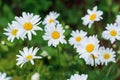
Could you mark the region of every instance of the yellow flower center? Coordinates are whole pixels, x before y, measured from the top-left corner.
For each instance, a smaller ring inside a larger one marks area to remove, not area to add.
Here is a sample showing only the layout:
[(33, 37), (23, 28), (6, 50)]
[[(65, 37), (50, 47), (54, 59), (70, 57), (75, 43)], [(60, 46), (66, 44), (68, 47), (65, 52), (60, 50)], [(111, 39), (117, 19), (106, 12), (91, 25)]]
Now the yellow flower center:
[(79, 36), (75, 38), (77, 42), (80, 42), (81, 41), (81, 37)]
[(13, 30), (12, 31), (12, 35), (15, 36), (16, 36), (18, 31), (19, 30), (15, 29)]
[(90, 14), (90, 20), (92, 21), (96, 18), (96, 14), (92, 14), (91, 16)]
[(49, 21), (49, 23), (53, 23), (54, 21), (54, 19), (52, 17)]
[(111, 36), (116, 36), (117, 34), (118, 33), (114, 30), (111, 30), (110, 33)]
[(30, 30), (34, 27), (33, 26), (30, 22), (26, 22), (23, 26), (25, 30)]
[(52, 31), (52, 38), (57, 39), (60, 37), (60, 33), (58, 31), (54, 31), (53, 33)]
[(25, 57), (29, 60), (32, 60), (33, 58), (33, 56), (31, 55), (29, 55)]
[(110, 54), (106, 53), (104, 55), (104, 59), (109, 59), (110, 58)]
[(94, 49), (94, 45), (92, 44), (88, 44), (86, 47), (86, 51), (88, 52), (92, 52)]

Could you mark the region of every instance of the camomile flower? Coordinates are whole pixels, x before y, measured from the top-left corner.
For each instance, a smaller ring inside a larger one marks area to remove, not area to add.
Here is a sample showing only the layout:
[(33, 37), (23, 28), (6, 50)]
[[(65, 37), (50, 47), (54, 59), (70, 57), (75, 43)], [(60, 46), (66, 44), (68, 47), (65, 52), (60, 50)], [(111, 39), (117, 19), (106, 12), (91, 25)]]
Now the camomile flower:
[(19, 51), (20, 55), (15, 55), (19, 58), (15, 59), (18, 61), (17, 64), (18, 66), (19, 64), (21, 68), (26, 62), (30, 61), (33, 66), (34, 64), (33, 58), (34, 59), (38, 59), (43, 58), (39, 56), (35, 56), (37, 52), (39, 49), (40, 48), (37, 48), (33, 49), (33, 47), (29, 48), (28, 47), (24, 47), (22, 52), (21, 50)]
[(7, 32), (4, 32), (5, 35), (9, 37), (7, 39), (12, 42), (13, 42), (15, 38), (19, 39), (20, 37), (23, 41), (25, 37), (25, 34), (23, 34), (24, 31), (23, 30), (20, 26), (16, 21), (13, 21), (12, 24), (8, 23), (8, 27), (3, 29)]
[(50, 12), (49, 13), (45, 18), (42, 23), (44, 25), (45, 25), (49, 27), (49, 25), (53, 25), (53, 26), (57, 24), (58, 22), (59, 24), (59, 21), (55, 19), (57, 19), (59, 15), (57, 12), (52, 12), (54, 11)]
[(120, 14), (118, 15), (117, 16), (116, 21), (115, 21), (120, 27)]
[(43, 39), (46, 40), (48, 40), (48, 46), (52, 46), (51, 45), (55, 47), (60, 43), (63, 43), (61, 44), (66, 43), (65, 38), (64, 40), (65, 36), (62, 34), (66, 31), (64, 31), (61, 24), (58, 24), (54, 26), (50, 26), (47, 28), (45, 28), (45, 34), (43, 35)]
[(70, 44), (74, 46), (75, 49), (77, 46), (80, 46), (80, 44), (83, 38), (86, 37), (87, 33), (88, 32), (84, 32), (83, 30), (78, 31), (80, 30), (75, 30), (77, 31), (72, 31), (71, 36), (73, 37), (70, 37), (69, 42)]
[(66, 79), (69, 80), (87, 80), (88, 76), (87, 74), (83, 74), (79, 75), (80, 74), (75, 74), (71, 76), (70, 79)]
[(7, 77), (7, 74), (5, 73), (1, 73), (0, 71), (0, 80), (11, 80), (12, 78), (11, 77)]
[(109, 40), (112, 42), (110, 43), (114, 43), (115, 41), (116, 40), (120, 40), (120, 28), (115, 24), (107, 24), (106, 30), (104, 32), (103, 30), (102, 36), (104, 39)]
[(43, 29), (38, 26), (41, 22), (40, 23), (40, 19), (41, 19), (39, 15), (33, 15), (32, 13), (28, 13), (24, 12), (22, 13), (22, 17), (15, 17), (16, 21), (17, 21), (24, 31), (25, 34), (27, 34), (29, 40), (33, 39), (32, 38), (32, 34), (35, 35), (36, 35), (36, 32), (34, 31), (38, 30), (42, 30)]
[(97, 36), (93, 36), (95, 35), (87, 37), (85, 37), (81, 42), (81, 44), (78, 48), (77, 46), (77, 51), (80, 55), (83, 54), (94, 54), (92, 52), (99, 47), (99, 39), (98, 41)]
[(95, 21), (99, 21), (103, 18), (101, 17), (103, 14), (103, 12), (99, 10), (97, 12), (97, 7), (96, 5), (93, 9), (93, 10), (88, 9), (87, 12), (89, 13), (83, 17), (82, 16), (83, 23), (84, 25), (88, 25), (88, 28), (91, 28), (91, 26), (94, 22)]
[(116, 58), (115, 52), (115, 50), (114, 52), (112, 48), (110, 49), (111, 48), (107, 48), (105, 49), (104, 47), (100, 47), (101, 54), (100, 57), (102, 58), (100, 58), (102, 66), (103, 64), (107, 65), (109, 62), (115, 62), (115, 56)]

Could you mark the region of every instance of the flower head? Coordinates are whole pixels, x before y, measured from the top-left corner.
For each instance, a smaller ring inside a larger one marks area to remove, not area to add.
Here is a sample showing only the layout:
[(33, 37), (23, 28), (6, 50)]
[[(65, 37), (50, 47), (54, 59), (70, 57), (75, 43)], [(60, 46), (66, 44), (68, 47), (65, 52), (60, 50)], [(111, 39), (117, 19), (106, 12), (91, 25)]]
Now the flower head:
[(9, 37), (7, 39), (12, 42), (13, 42), (15, 38), (19, 39), (20, 37), (23, 41), (25, 37), (25, 34), (23, 34), (24, 31), (23, 30), (20, 26), (16, 21), (13, 21), (12, 24), (9, 24), (8, 22), (8, 27), (3, 29), (6, 31), (4, 34)]
[(28, 13), (24, 12), (22, 13), (22, 17), (15, 17), (16, 21), (17, 21), (24, 31), (25, 34), (27, 34), (29, 40), (33, 39), (32, 38), (32, 34), (36, 35), (35, 29), (36, 30), (41, 30), (43, 29), (38, 26), (40, 23), (40, 19), (41, 19), (39, 15), (35, 15), (35, 17), (32, 13)]
[(20, 65), (21, 68), (26, 62), (30, 61), (33, 66), (34, 64), (33, 58), (34, 59), (38, 59), (43, 58), (39, 56), (35, 56), (37, 52), (39, 49), (39, 48), (32, 49), (34, 48), (32, 47), (28, 49), (28, 47), (24, 47), (23, 50), (24, 51), (19, 51), (21, 55), (17, 55), (18, 58), (17, 59), (18, 63), (17, 61), (17, 65)]
[(45, 27), (49, 27), (49, 25), (53, 25), (53, 26), (57, 24), (58, 23), (60, 22), (56, 20), (58, 18), (59, 14), (56, 12), (52, 12), (54, 11), (50, 12), (49, 13), (45, 18), (43, 21), (43, 25), (45, 25)]
[(62, 25), (60, 24), (55, 25), (57, 26), (50, 26), (47, 28), (45, 28), (45, 34), (43, 35), (43, 39), (46, 40), (48, 40), (48, 46), (54, 45), (52, 46), (56, 47), (59, 43), (63, 43), (61, 44), (66, 43), (65, 38), (64, 40), (65, 36), (62, 34), (65, 32), (62, 28)]
[(94, 54), (92, 52), (99, 47), (99, 39), (98, 41), (97, 36), (91, 36), (84, 38), (81, 42), (81, 46), (79, 47), (77, 47), (77, 52), (79, 52), (79, 54), (91, 54), (89, 53)]
[(97, 12), (97, 7), (96, 5), (93, 9), (93, 10), (88, 9), (87, 12), (89, 13), (83, 17), (82, 16), (83, 23), (84, 25), (88, 25), (89, 28), (91, 28), (91, 26), (94, 22), (95, 21), (99, 21), (103, 18), (100, 16), (104, 13), (103, 12), (99, 10)]
[(77, 47), (80, 46), (82, 40), (86, 37), (87, 33), (88, 32), (84, 32), (82, 29), (81, 31), (77, 30), (76, 31), (72, 31), (71, 36), (72, 36), (69, 40), (69, 42), (72, 46), (73, 44), (75, 49)]
[(116, 41), (114, 40), (120, 40), (120, 28), (115, 24), (107, 24), (106, 30), (104, 32), (103, 30), (102, 36), (104, 39), (112, 41), (110, 42), (112, 43)]
[(107, 48), (105, 49), (104, 47), (100, 47), (101, 54), (100, 55), (101, 58), (100, 59), (102, 64), (103, 64), (107, 65), (109, 61), (110, 62), (115, 62), (115, 56), (116, 58), (115, 51), (112, 50), (114, 49)]

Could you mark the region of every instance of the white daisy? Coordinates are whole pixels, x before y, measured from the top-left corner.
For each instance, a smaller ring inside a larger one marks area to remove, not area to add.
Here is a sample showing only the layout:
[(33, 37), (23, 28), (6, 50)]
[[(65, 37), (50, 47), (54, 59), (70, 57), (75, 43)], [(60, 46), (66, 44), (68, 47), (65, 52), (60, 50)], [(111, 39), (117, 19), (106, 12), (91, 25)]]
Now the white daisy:
[(5, 73), (1, 73), (0, 71), (0, 80), (11, 80), (12, 78), (11, 77), (7, 77), (7, 74)]
[(75, 74), (71, 76), (70, 79), (66, 79), (69, 80), (87, 80), (88, 76), (87, 74), (83, 74), (79, 75), (80, 74)]
[(32, 49), (34, 48), (32, 47), (28, 49), (28, 47), (24, 47), (23, 50), (24, 51), (20, 51), (18, 52), (22, 55), (17, 55), (18, 58), (15, 60), (19, 61), (17, 63), (18, 66), (19, 64), (21, 68), (26, 62), (30, 61), (33, 66), (34, 64), (33, 58), (34, 59), (38, 59), (43, 57), (37, 56), (35, 56), (37, 52), (39, 49), (39, 48)]
[(42, 25), (47, 25), (45, 27), (50, 25), (54, 25), (53, 26), (57, 24), (58, 22), (59, 24), (59, 21), (55, 19), (57, 19), (59, 15), (57, 12), (52, 12), (54, 11), (50, 12), (49, 13), (45, 18), (42, 23), (44, 24)]
[(88, 9), (87, 12), (89, 13), (83, 17), (82, 16), (83, 23), (84, 25), (88, 25), (89, 28), (91, 28), (91, 26), (94, 22), (95, 21), (100, 21), (102, 19), (101, 15), (103, 15), (103, 12), (99, 10), (97, 12), (97, 7), (96, 5), (93, 9), (93, 10)]
[(116, 21), (115, 21), (120, 27), (120, 14), (118, 15), (117, 16)]
[(9, 37), (7, 39), (12, 42), (13, 42), (15, 38), (19, 39), (20, 37), (23, 41), (25, 37), (25, 34), (23, 34), (24, 31), (23, 30), (18, 24), (16, 21), (13, 21), (12, 24), (9, 24), (8, 22), (8, 27), (3, 29), (6, 31), (4, 34)]
[(75, 30), (77, 31), (72, 31), (71, 36), (73, 37), (70, 37), (69, 42), (72, 46), (73, 44), (75, 49), (76, 47), (80, 46), (80, 44), (83, 38), (86, 37), (87, 33), (88, 32), (84, 32), (83, 30), (78, 31), (80, 30)]
[(116, 39), (119, 40), (120, 40), (120, 28), (115, 24), (107, 24), (106, 30), (104, 32), (103, 30), (102, 36), (104, 39), (109, 40), (112, 42), (110, 43), (114, 43)]
[(88, 36), (90, 37), (85, 37), (81, 42), (81, 44), (78, 48), (77, 46), (77, 51), (80, 55), (83, 54), (94, 54), (92, 52), (99, 47), (99, 39), (98, 41), (97, 36)]
[(100, 47), (101, 55), (100, 54), (101, 59), (100, 57), (101, 60), (101, 64), (105, 64), (106, 65), (110, 62), (115, 62), (115, 59), (116, 55), (115, 54), (115, 50), (114, 52), (112, 48), (110, 49), (111, 48), (107, 48), (105, 49), (104, 47)]
[(25, 33), (26, 34), (27, 34), (29, 40), (33, 39), (32, 38), (32, 34), (36, 35), (35, 29), (36, 30), (43, 30), (38, 26), (40, 23), (40, 19), (41, 19), (39, 15), (35, 15), (35, 17), (32, 13), (28, 13), (24, 12), (22, 13), (22, 17), (15, 17), (16, 20), (23, 29)]
[(66, 43), (65, 38), (64, 40), (65, 36), (62, 34), (66, 31), (64, 31), (61, 24), (57, 24), (56, 26), (50, 26), (47, 28), (45, 28), (45, 34), (43, 35), (43, 39), (46, 40), (48, 40), (48, 46), (54, 45), (52, 46), (56, 47), (59, 43), (63, 43), (61, 44)]

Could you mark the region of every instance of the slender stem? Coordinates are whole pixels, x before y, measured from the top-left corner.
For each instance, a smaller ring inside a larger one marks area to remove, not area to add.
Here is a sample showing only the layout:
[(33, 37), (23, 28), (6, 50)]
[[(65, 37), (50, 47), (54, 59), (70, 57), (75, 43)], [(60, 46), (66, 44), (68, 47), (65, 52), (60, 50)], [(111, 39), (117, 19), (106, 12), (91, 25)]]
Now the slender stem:
[(58, 65), (60, 68), (60, 53), (59, 46), (57, 47), (58, 59)]

